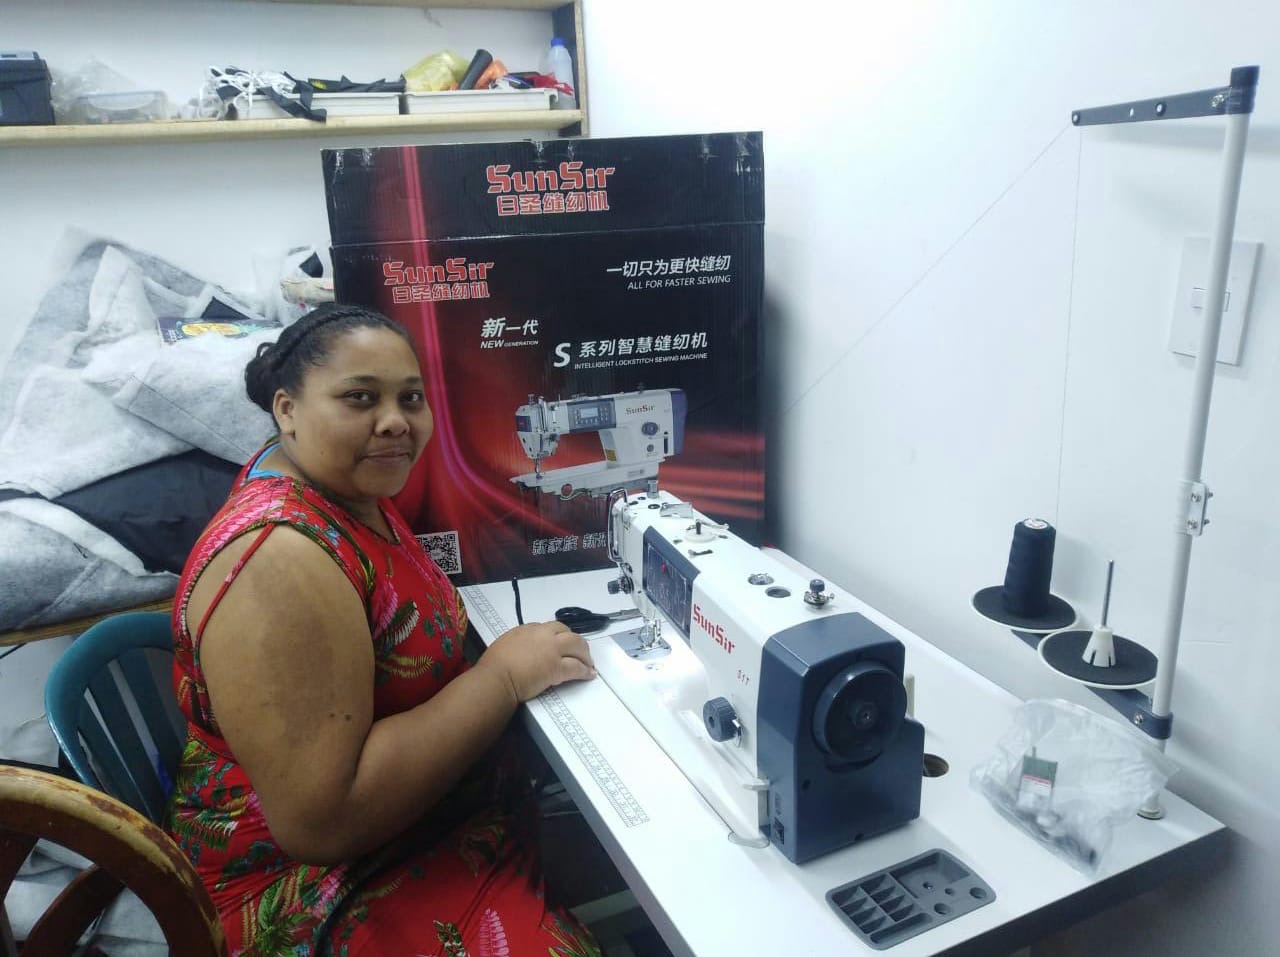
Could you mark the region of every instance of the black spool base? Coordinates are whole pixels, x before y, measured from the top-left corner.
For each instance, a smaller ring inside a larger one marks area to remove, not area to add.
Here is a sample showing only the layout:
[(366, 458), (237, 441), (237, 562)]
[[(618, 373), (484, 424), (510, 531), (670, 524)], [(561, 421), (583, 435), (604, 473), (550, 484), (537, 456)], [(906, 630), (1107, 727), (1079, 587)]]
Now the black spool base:
[(1066, 677), (1091, 687), (1118, 689), (1134, 689), (1153, 681), (1157, 671), (1157, 658), (1151, 651), (1134, 641), (1115, 635), (1113, 641), (1116, 663), (1109, 667), (1102, 667), (1089, 664), (1082, 657), (1091, 639), (1092, 632), (1087, 630), (1071, 630), (1048, 635), (1039, 642), (1038, 652), (1043, 661), (1053, 670)]
[(972, 597), (972, 607), (982, 616), (1003, 626), (1014, 630), (1038, 634), (1046, 634), (1067, 628), (1074, 624), (1077, 618), (1076, 613), (1069, 603), (1055, 595), (1048, 595), (1048, 607), (1043, 615), (1036, 617), (1028, 617), (1013, 614), (1005, 608), (1002, 597), (1003, 585), (994, 585), (980, 590)]

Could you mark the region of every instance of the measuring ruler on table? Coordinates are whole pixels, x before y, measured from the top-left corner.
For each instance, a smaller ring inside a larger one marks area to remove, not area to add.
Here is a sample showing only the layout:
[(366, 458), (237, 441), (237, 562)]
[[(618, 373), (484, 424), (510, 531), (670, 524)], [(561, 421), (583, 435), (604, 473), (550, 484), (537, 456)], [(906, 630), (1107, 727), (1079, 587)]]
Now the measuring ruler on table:
[[(650, 821), (648, 815), (568, 707), (555, 688), (550, 688), (533, 700), (543, 706), (627, 827), (633, 827)], [(484, 594), (479, 586), (467, 586), (460, 589), (468, 607), (490, 630), (495, 636), (500, 635), (511, 627)]]

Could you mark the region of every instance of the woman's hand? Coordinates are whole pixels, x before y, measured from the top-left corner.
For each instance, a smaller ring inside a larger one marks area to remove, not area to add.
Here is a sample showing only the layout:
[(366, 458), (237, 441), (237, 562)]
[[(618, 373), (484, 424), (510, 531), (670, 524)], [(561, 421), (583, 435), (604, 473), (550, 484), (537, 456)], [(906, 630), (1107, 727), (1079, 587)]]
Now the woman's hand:
[(558, 621), (521, 625), (506, 632), (480, 657), (477, 667), (497, 668), (504, 675), (517, 702), (528, 701), (549, 687), (568, 681), (589, 679), (595, 676), (587, 641)]

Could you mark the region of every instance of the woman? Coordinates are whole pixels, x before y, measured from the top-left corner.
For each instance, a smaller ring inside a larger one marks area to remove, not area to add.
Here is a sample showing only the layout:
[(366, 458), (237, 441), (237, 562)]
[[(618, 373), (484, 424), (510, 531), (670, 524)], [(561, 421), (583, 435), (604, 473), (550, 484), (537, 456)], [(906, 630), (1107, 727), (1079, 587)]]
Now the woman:
[(175, 685), (188, 721), (188, 737), (171, 805), (171, 833), (193, 861), (223, 920), (231, 953), (259, 955), (575, 955), (599, 953), (584, 930), (544, 905), (530, 855), (512, 829), (518, 819), (500, 808), (467, 805), (493, 775), (464, 782), (464, 775), (498, 740), (519, 704), (557, 683), (594, 676), (586, 641), (557, 622), (512, 628), (469, 667), (461, 654), (467, 614), (454, 588), (417, 542), (388, 499), (401, 489), (434, 428), (416, 356), (406, 333), (384, 316), (358, 307), (328, 305), (309, 313), (258, 352), (244, 372), (249, 398), (273, 415), (280, 435), (245, 466), (225, 504), (191, 552), (174, 601)]

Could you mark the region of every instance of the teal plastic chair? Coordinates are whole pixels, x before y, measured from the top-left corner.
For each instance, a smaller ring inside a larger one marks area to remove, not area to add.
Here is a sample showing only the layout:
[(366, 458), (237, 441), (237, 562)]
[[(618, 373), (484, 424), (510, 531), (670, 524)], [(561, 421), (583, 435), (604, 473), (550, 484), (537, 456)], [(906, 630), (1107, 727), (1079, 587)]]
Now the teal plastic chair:
[(126, 803), (156, 823), (161, 823), (185, 738), (185, 721), (170, 686), (167, 667), (157, 672), (156, 651), (167, 653), (163, 661), (171, 662), (173, 646), (168, 613), (161, 612), (123, 613), (96, 623), (74, 640), (50, 671), (45, 690), (46, 713), (55, 738), (79, 780)]

